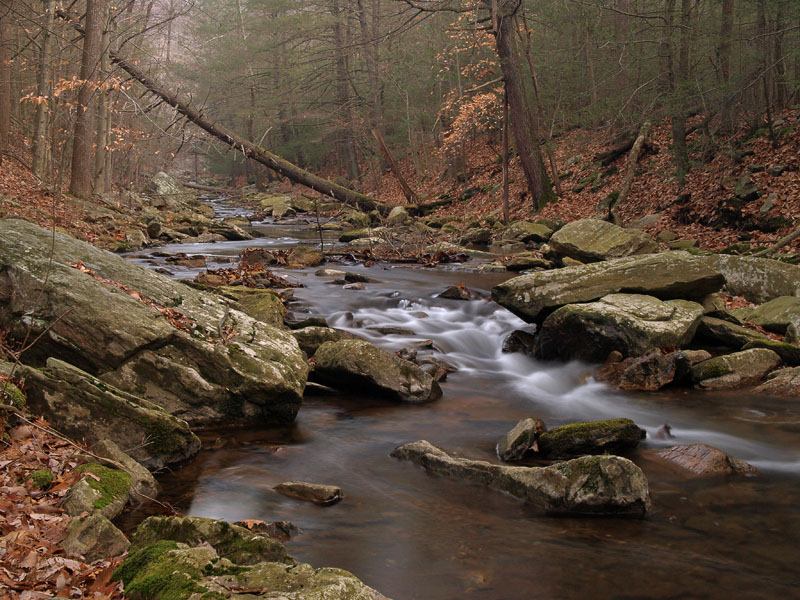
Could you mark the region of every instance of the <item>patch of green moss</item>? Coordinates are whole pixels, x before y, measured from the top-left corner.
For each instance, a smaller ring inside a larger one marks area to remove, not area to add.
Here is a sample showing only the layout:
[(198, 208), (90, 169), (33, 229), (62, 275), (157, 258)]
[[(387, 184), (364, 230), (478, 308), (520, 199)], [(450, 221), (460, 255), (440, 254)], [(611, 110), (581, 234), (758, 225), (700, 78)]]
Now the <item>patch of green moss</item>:
[(232, 564), (224, 565), (214, 564), (208, 563), (203, 569), (203, 574), (206, 576), (222, 576), (237, 575), (250, 570), (252, 568)]
[(732, 370), (728, 364), (722, 359), (710, 359), (699, 364), (693, 373), (693, 379), (696, 381), (703, 381), (709, 379), (723, 376), (732, 372)]
[(99, 479), (92, 477), (87, 478), (90, 487), (100, 492), (102, 496), (93, 504), (93, 508), (100, 509), (110, 504), (119, 498), (126, 497), (130, 491), (130, 475), (123, 471), (112, 469), (96, 463), (89, 463), (78, 467), (76, 471), (80, 473), (90, 473)]
[(561, 426), (541, 434), (538, 442), (540, 450), (543, 454), (551, 454), (555, 456), (561, 456), (624, 450), (633, 448), (638, 445), (641, 435), (641, 431), (632, 420), (623, 418), (591, 422), (582, 422)]
[(34, 485), (39, 488), (47, 488), (51, 484), (55, 477), (55, 475), (50, 469), (39, 469), (32, 472), (28, 475), (27, 479), (31, 480)]
[(10, 405), (19, 410), (22, 410), (26, 405), (26, 398), (24, 393), (15, 385), (9, 382), (2, 382), (0, 385), (0, 402)]

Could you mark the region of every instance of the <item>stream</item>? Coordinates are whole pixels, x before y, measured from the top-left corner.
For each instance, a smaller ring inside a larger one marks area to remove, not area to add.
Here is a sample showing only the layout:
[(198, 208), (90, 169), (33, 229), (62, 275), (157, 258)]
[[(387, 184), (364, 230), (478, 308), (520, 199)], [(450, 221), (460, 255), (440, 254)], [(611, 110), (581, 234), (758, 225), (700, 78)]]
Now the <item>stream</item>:
[[(593, 380), (590, 365), (541, 363), (527, 356), (500, 352), (506, 334), (527, 324), (486, 298), (462, 301), (435, 298), (447, 286), (462, 283), (487, 298), (492, 286), (514, 274), (481, 274), (470, 264), (429, 268), (382, 264), (371, 267), (333, 264), (325, 266), (362, 273), (378, 281), (350, 291), (314, 275), (314, 269), (272, 269), (305, 286), (295, 290), (294, 313), (326, 317), (330, 326), (352, 331), (391, 351), (408, 347), (415, 341), (432, 340), (433, 354), (459, 368), (442, 383), (444, 398), (424, 406), (402, 405), (376, 398), (309, 389), (294, 425), (203, 434), (204, 449), (193, 463), (161, 478), (164, 499), (186, 514), (229, 520), (292, 520), (303, 532), (286, 543), (290, 554), (302, 562), (346, 569), (393, 600), (572, 598), (779, 598), (798, 597), (800, 546), (800, 403), (739, 392), (711, 394), (686, 390), (663, 393), (621, 393)], [(646, 472), (654, 508), (648, 520), (604, 518), (553, 518), (502, 493), (428, 474), (417, 466), (388, 457), (398, 444), (423, 439), (471, 458), (496, 461), (495, 443), (520, 419), (531, 416), (543, 419), (549, 428), (571, 422), (628, 416), (650, 434), (631, 458)], [(131, 260), (170, 271), (172, 278), (193, 278), (197, 270), (165, 264), (151, 252), (207, 254), (209, 268), (224, 266), (245, 247), (289, 248), (298, 243), (318, 243), (318, 233), (303, 221), (253, 224), (265, 237), (251, 241), (171, 245), (138, 253)], [(688, 443), (708, 443), (760, 468), (759, 477), (687, 479), (652, 456), (654, 448)], [(287, 479), (341, 485), (345, 500), (327, 507), (291, 500), (270, 489)], [(245, 213), (220, 201), (214, 203), (219, 217)], [(665, 423), (672, 425), (673, 440), (659, 441), (652, 436)], [(325, 243), (335, 244), (335, 231)]]

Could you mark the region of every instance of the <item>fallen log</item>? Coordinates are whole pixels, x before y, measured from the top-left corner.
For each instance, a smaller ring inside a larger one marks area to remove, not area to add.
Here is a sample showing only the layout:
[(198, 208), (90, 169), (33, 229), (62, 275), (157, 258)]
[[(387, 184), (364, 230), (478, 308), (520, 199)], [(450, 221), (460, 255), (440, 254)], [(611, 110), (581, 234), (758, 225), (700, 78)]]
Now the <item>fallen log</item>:
[(181, 185), (190, 189), (194, 189), (209, 192), (216, 193), (227, 196), (241, 196), (243, 193), (239, 190), (231, 188), (216, 187), (190, 183), (181, 182)]
[(204, 116), (201, 111), (182, 101), (176, 95), (165, 90), (130, 62), (113, 53), (111, 60), (146, 88), (149, 92), (163, 100), (190, 121), (208, 133), (239, 151), (246, 157), (254, 160), (298, 183), (363, 211), (377, 210), (383, 214), (388, 214), (390, 208), (368, 196), (359, 193), (317, 176), (270, 152), (253, 143)]
[[(595, 154), (594, 161), (598, 162), (603, 166), (608, 166), (625, 154), (631, 150), (639, 135), (634, 134), (626, 137), (614, 144), (609, 150)], [(658, 148), (645, 141), (641, 151), (643, 153), (647, 153), (658, 154)]]
[(646, 142), (646, 138), (651, 126), (650, 122), (645, 122), (642, 126), (640, 131), (631, 149), (628, 159), (626, 173), (620, 190), (616, 200), (610, 207), (610, 213), (613, 223), (617, 225), (621, 225), (619, 213), (620, 209), (625, 205), (634, 179), (637, 165), (641, 151)]

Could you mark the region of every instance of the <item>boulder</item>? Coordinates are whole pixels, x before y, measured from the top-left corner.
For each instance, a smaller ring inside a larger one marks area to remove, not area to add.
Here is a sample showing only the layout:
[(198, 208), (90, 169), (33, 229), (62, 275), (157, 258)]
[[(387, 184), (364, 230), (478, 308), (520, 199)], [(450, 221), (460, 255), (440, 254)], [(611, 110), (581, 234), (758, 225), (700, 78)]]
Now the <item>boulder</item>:
[(258, 321), (282, 329), (286, 309), (280, 297), (274, 291), (238, 286), (234, 287), (226, 286), (219, 289), (223, 294), (236, 300), (238, 309), (249, 316)]
[(619, 418), (602, 421), (574, 423), (562, 426), (541, 433), (538, 439), (539, 455), (551, 458), (563, 458), (588, 454), (599, 454), (629, 451), (637, 447), (642, 438), (643, 431), (630, 419)]
[(308, 357), (312, 357), (320, 346), (326, 342), (333, 341), (339, 341), (345, 339), (357, 339), (357, 336), (345, 331), (326, 327), (310, 326), (305, 328), (296, 329), (291, 332), (297, 341), (301, 349), (305, 352)]
[(535, 333), (530, 331), (522, 330), (514, 330), (503, 341), (502, 348), (502, 352), (507, 353), (521, 352), (526, 354), (533, 355), (535, 346)]
[(319, 505), (330, 505), (339, 502), (343, 497), (343, 493), (340, 487), (331, 485), (294, 481), (282, 483), (274, 487), (275, 491), (287, 497), (304, 501), (312, 502)]
[(158, 496), (159, 488), (155, 479), (148, 469), (120, 449), (118, 445), (111, 440), (105, 439), (98, 442), (92, 446), (91, 450), (95, 455), (112, 460), (122, 468), (130, 477), (130, 498), (138, 503), (154, 499)]
[(497, 445), (496, 449), (498, 457), (504, 461), (514, 461), (522, 459), (525, 454), (534, 444), (538, 439), (542, 432), (546, 430), (544, 423), (537, 419), (531, 418), (527, 418), (517, 423), (505, 436), (500, 439)]
[(740, 326), (726, 320), (705, 316), (701, 318), (697, 331), (697, 337), (718, 344), (738, 349), (740, 349), (746, 344), (753, 341), (764, 339), (769, 339), (765, 335), (755, 330)]
[(311, 375), (314, 381), (339, 389), (371, 391), (379, 393), (403, 402), (416, 403), (438, 400), (442, 394), (439, 384), (430, 376), (413, 363), (402, 359), (363, 340), (341, 340), (334, 342), (326, 342), (319, 347), (314, 355), (315, 367)]
[(220, 235), (228, 241), (244, 241), (254, 239), (253, 236), (242, 229), (237, 225), (215, 221), (209, 228), (209, 231), (213, 234)]
[(449, 286), (435, 297), (440, 298), (459, 300), (470, 300), (473, 296), (472, 292), (465, 286), (462, 284), (454, 286)]
[(694, 476), (709, 476), (739, 474), (754, 475), (758, 472), (756, 468), (744, 461), (734, 458), (718, 449), (705, 444), (688, 445), (676, 446), (660, 450), (656, 454), (663, 459), (687, 471)]
[(602, 515), (641, 517), (646, 515), (651, 507), (647, 481), (640, 468), (627, 459), (611, 455), (583, 457), (545, 467), (528, 467), (497, 465), (487, 462), (455, 457), (424, 440), (399, 446), (392, 451), (391, 456), (419, 464), (430, 472), (457, 479), (479, 483), (508, 493), (553, 514)]
[(797, 345), (800, 345), (800, 317), (791, 320), (787, 328), (784, 340), (785, 342), (790, 343)]
[(680, 351), (665, 353), (654, 351), (639, 357), (631, 357), (619, 362), (605, 365), (598, 375), (599, 378), (625, 390), (655, 391), (673, 383), (680, 383), (689, 373), (692, 363), (691, 357), (686, 352)]
[(543, 243), (548, 241), (554, 233), (553, 229), (542, 223), (534, 223), (526, 221), (519, 221), (512, 224), (496, 233), (495, 240), (511, 240), (526, 243)]
[(111, 521), (121, 513), (128, 501), (131, 487), (131, 479), (129, 474), (121, 470), (109, 468), (97, 463), (89, 463), (79, 467), (75, 470), (85, 475), (71, 487), (64, 501), (64, 507), (71, 516), (77, 516), (86, 513), (98, 512)]
[(662, 299), (702, 297), (720, 289), (724, 283), (722, 275), (686, 252), (667, 252), (647, 256), (623, 258), (600, 263), (567, 267), (550, 271), (527, 274), (507, 280), (492, 289), (492, 298), (518, 316), (529, 322), (539, 321), (559, 306), (596, 300), (609, 294), (621, 292), (652, 295)]
[(300, 528), (290, 521), (276, 521), (266, 522), (258, 520), (242, 520), (232, 524), (243, 527), (255, 533), (263, 534), (275, 539), (282, 540), (287, 540), (301, 533)]
[(392, 208), (387, 217), (386, 222), (388, 226), (397, 226), (406, 224), (410, 220), (410, 216), (405, 208), (401, 206), (396, 206)]
[[(287, 422), (294, 418), (301, 402), (308, 367), (294, 338), (286, 332), (255, 320), (231, 306), (231, 301), (218, 295), (202, 292), (62, 234), (55, 235), (55, 252), (50, 256), (52, 233), (29, 223), (0, 220), (0, 327), (8, 328), (11, 339), (29, 339), (38, 336), (37, 342), (26, 354), (26, 361), (35, 366), (44, 364), (47, 358), (54, 355), (120, 389), (153, 402), (194, 425), (215, 425), (226, 423)], [(219, 327), (224, 318), (233, 334), (223, 342), (219, 338)], [(39, 298), (38, 308), (31, 305), (31, 298)]]
[(778, 333), (785, 334), (790, 324), (794, 321), (800, 319), (800, 297), (790, 296), (780, 296), (764, 303), (751, 312), (749, 316), (749, 321), (770, 331)]
[(107, 559), (124, 554), (128, 550), (130, 543), (123, 533), (113, 525), (109, 519), (98, 512), (82, 517), (75, 517), (71, 519), (67, 527), (65, 537), (61, 544), (68, 556), (80, 558), (89, 563), (102, 559)]
[(120, 446), (128, 448), (131, 456), (152, 471), (182, 464), (195, 456), (200, 449), (200, 441), (190, 430), (186, 422), (168, 413), (159, 406), (116, 388), (64, 362), (50, 358), (45, 368), (37, 369), (22, 365), (17, 366), (18, 375), (25, 378), (32, 410), (44, 416), (53, 427), (72, 438), (92, 444), (104, 439), (111, 440)]
[(336, 269), (328, 268), (323, 268), (316, 271), (315, 274), (316, 276), (325, 277), (331, 277), (344, 278), (347, 272)]
[(699, 363), (692, 368), (691, 373), (692, 380), (698, 388), (710, 390), (734, 388), (757, 384), (770, 372), (780, 365), (781, 357), (772, 350), (761, 348), (756, 348), (716, 357)]
[(748, 350), (754, 348), (764, 348), (769, 349), (777, 353), (785, 364), (792, 366), (796, 366), (800, 365), (800, 347), (794, 344), (778, 341), (767, 338), (765, 339), (758, 339), (747, 343), (742, 350)]
[(163, 210), (173, 210), (177, 208), (182, 204), (192, 202), (195, 198), (194, 193), (185, 188), (175, 179), (163, 172), (157, 172), (145, 187), (145, 193), (151, 200), (151, 205), (156, 208)]
[(319, 250), (307, 245), (298, 245), (291, 250), (287, 258), (287, 266), (292, 267), (314, 267), (320, 265), (324, 260), (324, 255)]
[(424, 253), (429, 254), (436, 254), (441, 252), (451, 254), (463, 254), (475, 258), (485, 258), (489, 259), (496, 258), (495, 254), (488, 252), (466, 248), (449, 242), (442, 241), (425, 247), (424, 249)]
[(771, 259), (720, 254), (716, 254), (697, 258), (703, 260), (711, 268), (723, 274), (725, 278), (725, 288), (729, 294), (744, 297), (751, 302), (763, 303), (781, 296), (800, 296), (800, 266), (794, 265)]
[(386, 228), (380, 227), (375, 228), (368, 228), (345, 231), (339, 236), (339, 241), (346, 243), (365, 238), (373, 238), (378, 237), (386, 231)]
[(662, 301), (651, 296), (628, 294), (611, 294), (596, 302), (585, 304), (571, 304), (558, 309), (546, 318), (536, 339), (535, 356), (542, 359), (579, 360), (590, 362), (602, 362), (614, 350), (621, 352), (624, 356), (639, 356), (651, 351), (666, 347), (681, 347), (691, 341), (702, 313), (702, 308), (698, 303), (682, 300)]
[(148, 244), (149, 240), (148, 238), (142, 230), (138, 228), (133, 228), (126, 231), (125, 235), (126, 241), (130, 246), (136, 248), (140, 248)]
[(553, 234), (548, 243), (556, 254), (560, 256), (567, 256), (585, 262), (594, 262), (640, 254), (648, 254), (654, 252), (657, 248), (657, 243), (641, 231), (634, 229), (625, 229), (611, 223), (596, 219), (581, 219), (567, 224)]
[(192, 540), (189, 544), (167, 540), (163, 540), (131, 551), (128, 557), (113, 574), (113, 579), (122, 581), (126, 597), (142, 600), (153, 600), (201, 598), (229, 598), (233, 594), (252, 599), (313, 600), (387, 600), (384, 596), (364, 584), (349, 572), (332, 568), (315, 569), (307, 564), (267, 561), (245, 565), (237, 564), (221, 556), (215, 548)]
[(789, 397), (800, 398), (800, 367), (778, 369), (767, 375), (766, 380), (751, 391), (771, 395), (782, 397)]
[(461, 235), (458, 241), (462, 244), (467, 244), (484, 245), (488, 244), (491, 238), (491, 230), (484, 228), (474, 228), (468, 230)]

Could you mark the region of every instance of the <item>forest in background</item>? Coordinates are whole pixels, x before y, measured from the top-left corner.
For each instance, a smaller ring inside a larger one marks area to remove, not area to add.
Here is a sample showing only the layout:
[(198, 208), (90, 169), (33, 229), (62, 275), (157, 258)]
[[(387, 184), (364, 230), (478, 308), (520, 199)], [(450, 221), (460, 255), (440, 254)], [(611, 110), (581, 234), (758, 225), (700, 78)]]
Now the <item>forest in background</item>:
[[(51, 186), (61, 184), (80, 197), (143, 184), (158, 169), (180, 169), (195, 177), (207, 172), (221, 176), (226, 185), (249, 182), (261, 187), (277, 174), (186, 123), (184, 116), (147, 93), (113, 62), (119, 56), (216, 123), (310, 171), (321, 172), (351, 188), (375, 193), (393, 157), (403, 162), (410, 187), (429, 189), (433, 183), (468, 183), (475, 167), (473, 141), (482, 140), (502, 163), (504, 122), (508, 123), (512, 167), (521, 166), (519, 200), (533, 207), (546, 204), (561, 187), (558, 175), (569, 169), (557, 161), (553, 150), (558, 138), (579, 127), (593, 131), (627, 151), (644, 123), (668, 123), (672, 173), (680, 188), (692, 167), (738, 151), (738, 143), (754, 134), (765, 134), (775, 147), (788, 132), (776, 114), (797, 103), (800, 78), (800, 2), (794, 0), (569, 0), (546, 2), (511, 0), (327, 0), (298, 3), (281, 0), (132, 0), (116, 5), (106, 1), (4, 0), (0, 17), (2, 72), (0, 76), (0, 136), (5, 152), (28, 152), (16, 158)], [(391, 155), (381, 153), (377, 137), (385, 140)], [(746, 126), (745, 136), (732, 136)]]

